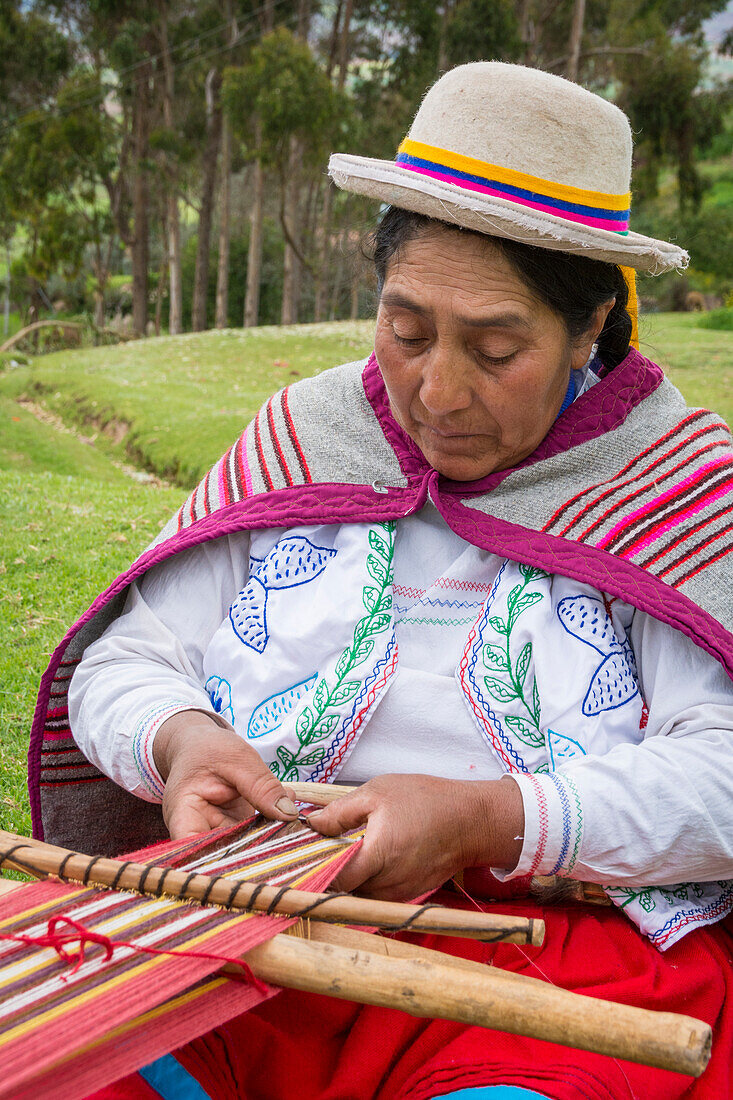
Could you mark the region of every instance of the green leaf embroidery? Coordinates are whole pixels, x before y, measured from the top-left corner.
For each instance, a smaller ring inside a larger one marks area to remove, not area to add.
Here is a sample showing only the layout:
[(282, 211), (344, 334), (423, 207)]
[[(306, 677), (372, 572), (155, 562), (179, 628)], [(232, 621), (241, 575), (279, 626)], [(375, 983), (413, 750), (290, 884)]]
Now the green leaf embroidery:
[(523, 648), (517, 661), (516, 670), (516, 680), (520, 687), (523, 687), (526, 679), (528, 670), (530, 666), (532, 654), (532, 642), (527, 642)]
[(299, 764), (302, 766), (313, 766), (321, 762), (325, 754), (325, 749), (322, 747), (318, 747), (305, 757), (299, 759)]
[(549, 578), (549, 574), (545, 571), (527, 564), (519, 564), (519, 570), (526, 582), (530, 582), (534, 580), (547, 579)]
[(512, 610), (517, 599), (521, 593), (523, 589), (523, 585), (519, 584), (514, 587), (511, 591), (507, 600), (507, 605), (509, 610)]
[(310, 741), (318, 740), (332, 733), (339, 720), (339, 714), (330, 714), (321, 719), (313, 729), (311, 733)]
[(305, 706), (298, 718), (296, 724), (296, 731), (299, 739), (307, 735), (308, 731), (315, 721), (315, 716), (310, 706)]
[(507, 634), (508, 632), (507, 624), (499, 617), (491, 617), (488, 622), (497, 633)]
[(508, 727), (520, 741), (532, 747), (540, 747), (544, 745), (544, 737), (541, 732), (536, 729), (522, 718), (514, 715), (506, 715), (505, 720)]
[(488, 643), (484, 646), (483, 653), (483, 657), (485, 665), (490, 668), (505, 670), (509, 670), (509, 663), (505, 652), (500, 646), (494, 643)]
[(487, 689), (494, 698), (501, 702), (510, 702), (517, 697), (517, 692), (504, 682), (496, 678), (487, 676), (483, 678)]
[(369, 533), (369, 543), (372, 549), (379, 553), (388, 561), (390, 557), (390, 548), (383, 538), (379, 536), (375, 530), (371, 529)]
[(379, 589), (371, 586), (366, 586), (363, 590), (362, 597), (365, 608), (370, 613), (374, 611), (379, 601), (380, 594)]
[(330, 701), (332, 706), (340, 706), (355, 696), (361, 686), (361, 680), (352, 680), (342, 684), (332, 693)]
[(543, 594), (538, 592), (526, 593), (518, 599), (511, 609), (509, 617), (510, 628), (513, 626), (519, 616), (527, 609), (543, 599)]
[(354, 665), (363, 662), (371, 653), (374, 647), (374, 639), (370, 638), (365, 638), (356, 648), (354, 652)]
[(550, 770), (549, 763), (543, 763), (534, 770), (534, 774), (548, 774)]
[(340, 656), (335, 668), (335, 675), (337, 679), (341, 679), (346, 673), (351, 665), (352, 657), (351, 649), (347, 648)]
[(294, 757), (292, 752), (283, 746), (278, 746), (276, 754), (286, 768), (292, 766)]
[(536, 678), (533, 685), (532, 702), (531, 712), (538, 728), (540, 724), (541, 710), (540, 698), (538, 686)]
[(381, 585), (385, 585), (387, 577), (387, 571), (382, 560), (373, 554), (370, 554), (367, 559), (367, 569), (372, 578)]
[(320, 713), (325, 707), (328, 694), (328, 686), (326, 681), (323, 678), (318, 684), (314, 694), (313, 701), (316, 711)]

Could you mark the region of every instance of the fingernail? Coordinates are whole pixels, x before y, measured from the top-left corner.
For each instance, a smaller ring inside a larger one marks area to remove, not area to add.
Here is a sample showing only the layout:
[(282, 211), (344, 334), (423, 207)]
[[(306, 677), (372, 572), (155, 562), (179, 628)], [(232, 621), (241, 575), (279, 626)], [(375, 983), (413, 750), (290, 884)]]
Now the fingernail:
[(288, 816), (297, 816), (297, 809), (294, 802), (288, 796), (283, 796), (275, 804), (277, 810), (282, 813)]

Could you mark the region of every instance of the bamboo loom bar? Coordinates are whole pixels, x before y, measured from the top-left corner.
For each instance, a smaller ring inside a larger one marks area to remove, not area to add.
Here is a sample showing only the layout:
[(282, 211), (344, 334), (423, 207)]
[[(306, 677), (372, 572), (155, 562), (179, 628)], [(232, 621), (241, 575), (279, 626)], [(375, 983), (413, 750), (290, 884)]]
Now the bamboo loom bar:
[(247, 952), (245, 959), (258, 978), (272, 983), (343, 999), (402, 1010), (414, 1016), (442, 1018), (540, 1039), (697, 1077), (703, 1072), (710, 1058), (712, 1034), (710, 1026), (692, 1017), (632, 1007), (577, 994), (522, 975), (513, 975), (483, 964), (449, 958), (435, 952), (349, 930), (323, 929), (330, 942), (307, 941), (283, 933)]
[[(615, 1004), (557, 988), (537, 979), (397, 940), (346, 928), (322, 924), (309, 926), (309, 939), (296, 938), (303, 925), (299, 924), (246, 953), (244, 957), (256, 977), (272, 984), (400, 1010), (416, 1016), (432, 1016), (527, 1036), (698, 1077), (709, 1062), (712, 1038), (711, 1027), (691, 1017)], [(225, 965), (222, 973), (240, 973), (233, 965)], [(24, 884), (6, 883), (11, 890)]]
[(418, 906), (336, 894), (320, 894), (233, 878), (195, 874), (173, 868), (88, 856), (0, 830), (0, 866), (53, 876), (84, 885), (121, 889), (156, 897), (163, 895), (227, 908), (306, 917), (312, 920), (377, 927), (390, 931), (407, 930), (469, 938), (491, 943), (501, 942), (540, 945), (544, 937), (544, 922), (538, 919), (507, 916), (453, 909), (430, 904)]

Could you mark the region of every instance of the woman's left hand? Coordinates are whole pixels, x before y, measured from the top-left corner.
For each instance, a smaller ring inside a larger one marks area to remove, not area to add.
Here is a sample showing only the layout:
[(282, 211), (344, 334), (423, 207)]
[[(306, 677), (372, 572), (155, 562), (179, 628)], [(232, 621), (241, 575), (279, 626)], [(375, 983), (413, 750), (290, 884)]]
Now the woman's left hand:
[(381, 775), (310, 815), (311, 826), (323, 835), (333, 836), (365, 824), (367, 829), (362, 847), (336, 879), (335, 888), (386, 900), (408, 900), (437, 888), (465, 867), (486, 864), (511, 870), (518, 861), (522, 846), (523, 808), (519, 787), (509, 778), (493, 781), (458, 781), (419, 775)]

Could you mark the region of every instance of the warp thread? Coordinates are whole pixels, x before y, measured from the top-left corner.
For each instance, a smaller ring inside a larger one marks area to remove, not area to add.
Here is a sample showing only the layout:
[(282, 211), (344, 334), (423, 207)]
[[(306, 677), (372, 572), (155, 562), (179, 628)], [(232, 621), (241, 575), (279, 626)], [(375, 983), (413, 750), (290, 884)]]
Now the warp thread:
[[(89, 946), (96, 945), (104, 950), (103, 962), (112, 961), (114, 950), (126, 948), (139, 953), (157, 956), (176, 956), (209, 960), (234, 966), (241, 970), (241, 974), (226, 974), (231, 978), (251, 984), (261, 994), (267, 994), (270, 988), (256, 976), (244, 959), (217, 954), (179, 949), (154, 948), (126, 941), (114, 940), (89, 928), (65, 915), (56, 915), (47, 922), (47, 932), (32, 935), (20, 933), (0, 933), (1, 940), (38, 948), (49, 948), (55, 951), (61, 961), (73, 965), (68, 975), (61, 977), (64, 981), (75, 974), (87, 959), (86, 953)], [(65, 925), (68, 931), (60, 930)]]

